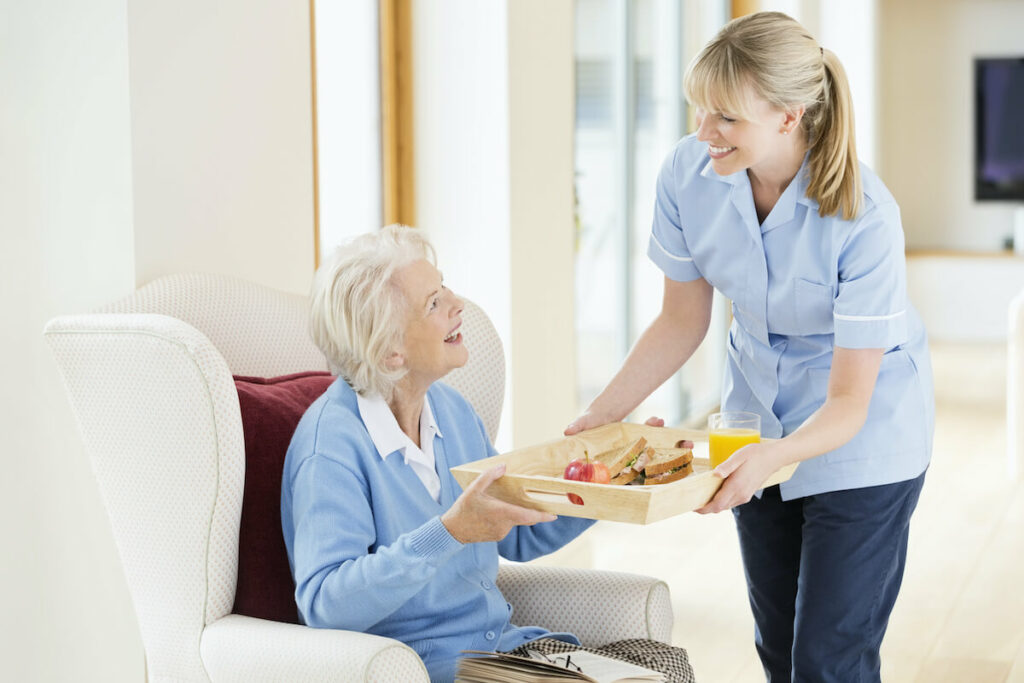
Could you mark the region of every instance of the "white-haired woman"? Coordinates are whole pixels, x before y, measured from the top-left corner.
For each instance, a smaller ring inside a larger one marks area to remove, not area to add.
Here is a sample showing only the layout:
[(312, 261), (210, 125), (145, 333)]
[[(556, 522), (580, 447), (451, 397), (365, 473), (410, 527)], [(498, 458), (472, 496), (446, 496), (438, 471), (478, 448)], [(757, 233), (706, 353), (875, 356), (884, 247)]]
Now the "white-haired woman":
[[(642, 335), (619, 372), (566, 434), (623, 418), (689, 358), (708, 330), (714, 288), (733, 303), (721, 409), (757, 412), (761, 417), (763, 435), (780, 439), (742, 448), (714, 471), (726, 481), (702, 512), (734, 510), (756, 628), (755, 643), (769, 681), (878, 681), (880, 676), (879, 648), (903, 575), (909, 526), (930, 458), (934, 418), (930, 364), (924, 327), (906, 297), (903, 237), (898, 206), (879, 178), (856, 160), (852, 100), (841, 63), (796, 21), (780, 12), (761, 12), (733, 20), (693, 59), (685, 78), (686, 98), (697, 107), (698, 132), (682, 139), (664, 162), (658, 181), (649, 257), (665, 273), (662, 312)], [(801, 461), (792, 480), (753, 496), (770, 471)]]
[[(576, 636), (510, 624), (510, 607), (495, 585), (499, 555), (522, 562), (558, 549), (592, 524), (590, 520), (556, 516), (508, 504), (486, 495), (488, 485), (503, 474), (503, 466), (491, 469), (462, 491), (448, 468), (495, 454), (481, 421), (461, 394), (437, 381), (468, 360), (461, 332), (463, 302), (444, 285), (431, 248), (420, 230), (392, 225), (349, 241), (318, 271), (313, 288), (311, 322), (313, 337), (340, 377), (305, 413), (292, 439), (285, 462), (281, 498), (282, 523), (300, 614), (306, 625), (362, 631), (402, 640), (421, 656), (433, 681), (452, 681), (458, 653), (463, 650), (512, 651), (525, 645), (550, 652), (578, 647)], [(685, 651), (659, 643), (624, 641), (607, 653), (666, 670), (675, 682), (693, 680)]]

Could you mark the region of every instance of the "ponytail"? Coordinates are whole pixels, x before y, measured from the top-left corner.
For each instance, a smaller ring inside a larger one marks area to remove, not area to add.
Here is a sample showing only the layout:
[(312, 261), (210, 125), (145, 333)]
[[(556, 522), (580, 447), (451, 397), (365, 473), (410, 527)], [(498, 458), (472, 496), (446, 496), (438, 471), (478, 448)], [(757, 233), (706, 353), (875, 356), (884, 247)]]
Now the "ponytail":
[(863, 203), (859, 164), (856, 153), (853, 103), (845, 71), (839, 59), (832, 51), (822, 49), (824, 72), (821, 104), (810, 113), (813, 117), (809, 124), (809, 181), (807, 195), (819, 202), (819, 216), (839, 215), (847, 221), (857, 216)]

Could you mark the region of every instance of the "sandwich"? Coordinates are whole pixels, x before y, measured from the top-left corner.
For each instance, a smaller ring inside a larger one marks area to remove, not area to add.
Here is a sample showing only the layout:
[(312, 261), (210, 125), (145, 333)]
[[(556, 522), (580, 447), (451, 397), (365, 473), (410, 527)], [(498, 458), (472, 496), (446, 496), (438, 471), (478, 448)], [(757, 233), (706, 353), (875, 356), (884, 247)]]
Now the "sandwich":
[(621, 447), (594, 455), (593, 460), (603, 463), (608, 469), (611, 478), (609, 483), (619, 485), (627, 484), (635, 478), (644, 467), (649, 457), (648, 451), (654, 450), (646, 447), (646, 439), (642, 437)]
[(644, 485), (650, 485), (664, 484), (684, 478), (693, 472), (692, 461), (693, 457), (691, 448), (667, 448), (663, 449), (652, 449), (651, 455), (644, 466)]

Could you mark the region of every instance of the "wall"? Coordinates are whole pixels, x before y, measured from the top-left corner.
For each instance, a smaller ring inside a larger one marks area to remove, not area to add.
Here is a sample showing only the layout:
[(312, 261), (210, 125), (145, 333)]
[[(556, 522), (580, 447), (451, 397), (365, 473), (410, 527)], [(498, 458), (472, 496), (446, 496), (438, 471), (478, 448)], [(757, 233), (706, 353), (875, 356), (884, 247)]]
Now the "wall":
[(4, 4), (0, 14), (0, 170), (0, 225), (4, 247), (0, 252), (0, 308), (6, 316), (0, 331), (2, 374), (0, 448), (0, 533), (5, 545), (0, 570), (0, 679), (8, 681), (142, 681), (144, 671), (141, 641), (108, 525), (55, 364), (41, 334), (46, 320), (62, 312), (86, 310), (130, 291), (134, 284), (126, 3), (122, 0), (41, 0)]
[(1024, 0), (935, 0), (925, 4), (912, 0), (882, 0), (880, 6), (880, 92), (881, 110), (879, 132), (881, 145), (880, 170), (883, 178), (900, 203), (908, 248), (995, 251), (1001, 249), (1003, 239), (1011, 234), (1013, 205), (1005, 202), (976, 203), (973, 199), (973, 129), (972, 60), (974, 56), (1024, 55)]
[(137, 281), (141, 284), (168, 272), (194, 270), (225, 273), (295, 292), (308, 293), (314, 260), (312, 241), (313, 207), (310, 21), (307, 2), (250, 3), (243, 0), (184, 0), (172, 3), (128, 2), (128, 24), (134, 177), (134, 218)]
[(55, 315), (85, 311), (129, 293), (138, 284), (173, 270), (192, 269), (228, 273), (292, 291), (307, 291), (313, 263), (309, 16), (306, 3), (266, 3), (256, 6), (236, 0), (211, 2), (127, 3), (123, 0), (37, 0), (0, 3), (0, 226), (2, 232), (0, 305), (6, 316), (0, 331), (4, 383), (0, 398), (0, 460), (0, 534), (6, 545), (0, 572), (0, 681), (142, 681), (145, 673), (141, 640), (109, 527), (54, 361), (41, 335), (45, 322)]
[(937, 342), (974, 343), (1005, 342), (1008, 330), (1007, 319), (1010, 302), (1016, 295), (1024, 290), (1024, 260), (1008, 255), (979, 256), (936, 253), (922, 253), (909, 256), (907, 263), (908, 296), (921, 315), (931, 340)]
[(434, 241), (447, 284), (488, 311), (505, 343), (510, 373), (498, 449), (555, 438), (573, 417), (575, 387), (572, 278), (573, 230), (572, 198), (573, 158), (572, 2), (529, 0), (480, 3), (474, 0), (422, 0), (414, 5), (413, 30), (417, 222)]

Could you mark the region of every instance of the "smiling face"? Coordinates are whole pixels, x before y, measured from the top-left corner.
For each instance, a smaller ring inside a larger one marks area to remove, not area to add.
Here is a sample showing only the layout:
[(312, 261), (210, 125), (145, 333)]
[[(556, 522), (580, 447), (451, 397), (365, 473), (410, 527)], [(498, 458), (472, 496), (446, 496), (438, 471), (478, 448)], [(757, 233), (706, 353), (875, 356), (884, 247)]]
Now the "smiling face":
[(416, 260), (395, 273), (394, 282), (403, 294), (406, 305), (404, 335), (401, 346), (390, 361), (397, 366), (404, 367), (408, 374), (401, 380), (424, 392), (429, 385), (467, 362), (468, 353), (462, 339), (461, 331), (464, 302), (443, 285), (442, 274), (427, 260)]
[(748, 89), (745, 95), (745, 116), (733, 112), (697, 110), (696, 118), (698, 126), (697, 139), (707, 143), (713, 169), (720, 175), (724, 176), (743, 170), (769, 170), (782, 157), (789, 158), (787, 152), (799, 136), (799, 132), (794, 132), (800, 119), (799, 113), (788, 112), (775, 108), (765, 100), (755, 95)]

